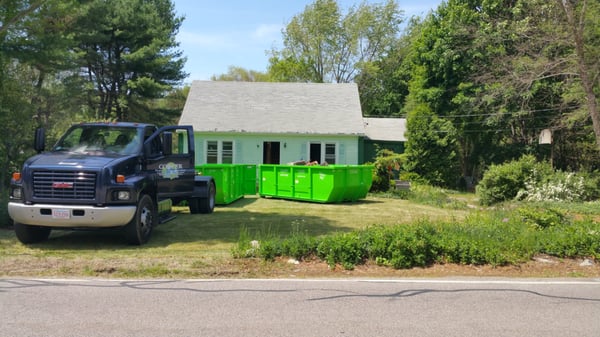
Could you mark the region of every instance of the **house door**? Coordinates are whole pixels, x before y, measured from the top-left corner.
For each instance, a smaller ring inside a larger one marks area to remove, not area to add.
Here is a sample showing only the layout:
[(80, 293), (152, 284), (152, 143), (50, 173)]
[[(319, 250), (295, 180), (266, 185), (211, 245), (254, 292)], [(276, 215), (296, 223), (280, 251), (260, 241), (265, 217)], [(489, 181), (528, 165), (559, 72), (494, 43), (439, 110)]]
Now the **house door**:
[(263, 145), (263, 164), (280, 164), (280, 142), (264, 142)]
[(310, 151), (309, 156), (310, 162), (315, 162), (320, 163), (321, 161), (321, 143), (311, 143), (310, 146)]

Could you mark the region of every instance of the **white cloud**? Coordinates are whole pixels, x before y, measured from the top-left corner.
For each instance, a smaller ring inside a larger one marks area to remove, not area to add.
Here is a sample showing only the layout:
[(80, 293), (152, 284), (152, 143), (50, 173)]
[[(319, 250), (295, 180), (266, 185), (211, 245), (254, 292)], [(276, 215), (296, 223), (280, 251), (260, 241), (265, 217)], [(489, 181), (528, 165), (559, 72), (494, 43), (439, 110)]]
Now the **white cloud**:
[(226, 48), (231, 46), (230, 42), (226, 35), (220, 34), (211, 34), (192, 32), (181, 30), (180, 31), (177, 38), (181, 45), (196, 48), (206, 48), (211, 49), (215, 48), (217, 49)]
[(256, 39), (276, 39), (281, 37), (281, 32), (284, 26), (280, 24), (260, 24), (254, 31), (251, 36)]

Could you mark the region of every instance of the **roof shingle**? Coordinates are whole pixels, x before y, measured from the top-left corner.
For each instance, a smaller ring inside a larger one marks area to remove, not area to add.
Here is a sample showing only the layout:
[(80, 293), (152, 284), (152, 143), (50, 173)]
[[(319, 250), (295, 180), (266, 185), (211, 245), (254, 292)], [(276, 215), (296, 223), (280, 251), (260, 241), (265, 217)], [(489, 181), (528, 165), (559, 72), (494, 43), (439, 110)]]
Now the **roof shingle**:
[(180, 121), (180, 125), (192, 125), (196, 131), (207, 132), (238, 132), (280, 134), (361, 135), (365, 134), (357, 86), (353, 83), (341, 84), (245, 82), (211, 81), (193, 81)]

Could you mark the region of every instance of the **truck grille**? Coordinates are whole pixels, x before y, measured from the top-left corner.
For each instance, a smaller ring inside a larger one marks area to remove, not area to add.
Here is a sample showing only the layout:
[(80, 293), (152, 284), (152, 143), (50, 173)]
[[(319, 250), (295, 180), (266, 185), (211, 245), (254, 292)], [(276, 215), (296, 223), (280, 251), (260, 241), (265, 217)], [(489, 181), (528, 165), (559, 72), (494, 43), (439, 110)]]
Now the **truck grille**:
[(91, 200), (95, 198), (96, 180), (96, 172), (58, 171), (37, 171), (33, 173), (33, 187), (34, 197), (46, 199), (84, 199)]

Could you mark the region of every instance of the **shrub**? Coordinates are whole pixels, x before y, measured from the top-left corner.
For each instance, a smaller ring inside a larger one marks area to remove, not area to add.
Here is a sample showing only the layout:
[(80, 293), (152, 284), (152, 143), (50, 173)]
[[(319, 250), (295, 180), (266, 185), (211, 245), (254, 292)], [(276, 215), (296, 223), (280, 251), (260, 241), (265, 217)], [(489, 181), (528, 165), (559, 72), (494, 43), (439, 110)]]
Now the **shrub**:
[(562, 224), (551, 227), (546, 230), (540, 232), (538, 242), (540, 252), (555, 256), (568, 258), (583, 257), (592, 257), (596, 259), (600, 258), (600, 223), (587, 219), (588, 220), (578, 221), (572, 224)]
[(425, 220), (406, 225), (388, 226), (371, 226), (366, 229), (314, 238), (297, 231), (290, 237), (283, 240), (271, 234), (260, 240), (259, 244), (250, 240), (247, 229), (242, 227), (238, 244), (232, 251), (235, 257), (252, 257), (259, 256), (267, 260), (284, 255), (300, 259), (315, 255), (327, 263), (331, 269), (340, 264), (344, 269), (350, 270), (370, 259), (378, 264), (400, 269), (426, 266), (436, 262), (443, 263), (472, 264), (476, 265), (489, 264), (493, 266), (514, 264), (528, 260), (536, 253), (544, 253), (561, 257), (587, 257), (600, 258), (600, 223), (590, 220), (572, 220), (566, 217), (563, 212), (553, 209), (525, 207), (509, 214), (502, 211), (471, 216), (460, 222), (436, 223)]
[(284, 239), (281, 244), (281, 254), (287, 256), (293, 257), (298, 260), (304, 259), (310, 256), (316, 252), (318, 243), (317, 239), (306, 234), (301, 232), (297, 231), (289, 238)]
[(399, 176), (401, 166), (404, 161), (404, 155), (395, 153), (393, 151), (386, 149), (377, 150), (377, 156), (374, 165), (373, 177), (371, 189), (372, 192), (384, 192), (389, 191), (393, 180)]
[(565, 201), (569, 202), (586, 200), (586, 191), (583, 177), (573, 173), (567, 173), (558, 171), (546, 177), (540, 177), (538, 172), (534, 170), (530, 178), (526, 180), (524, 189), (520, 190), (515, 199), (529, 201)]
[(545, 229), (551, 227), (570, 223), (565, 214), (561, 211), (555, 208), (544, 208), (544, 209), (529, 207), (522, 207), (518, 209), (518, 213), (522, 218), (525, 224), (532, 227), (536, 229)]
[(536, 162), (535, 158), (530, 155), (526, 155), (517, 161), (513, 161), (500, 165), (493, 165), (485, 172), (483, 177), (477, 187), (477, 192), (481, 204), (486, 205), (490, 205), (500, 202), (514, 199), (517, 195), (519, 191), (525, 188), (525, 183), (531, 176), (535, 169), (538, 173), (538, 177), (546, 177), (552, 170), (549, 164)]
[(340, 263), (345, 269), (349, 270), (353, 269), (356, 264), (362, 263), (366, 256), (362, 244), (360, 236), (360, 232), (356, 231), (357, 232), (341, 233), (323, 238), (317, 247), (317, 253), (319, 257), (327, 262), (330, 268), (334, 268), (336, 264)]
[(385, 256), (389, 261), (390, 265), (397, 269), (405, 269), (415, 267), (423, 267), (433, 263), (437, 254), (437, 250), (433, 243), (433, 239), (436, 232), (431, 225), (424, 223), (409, 226), (395, 226), (394, 238), (387, 248), (387, 256)]

